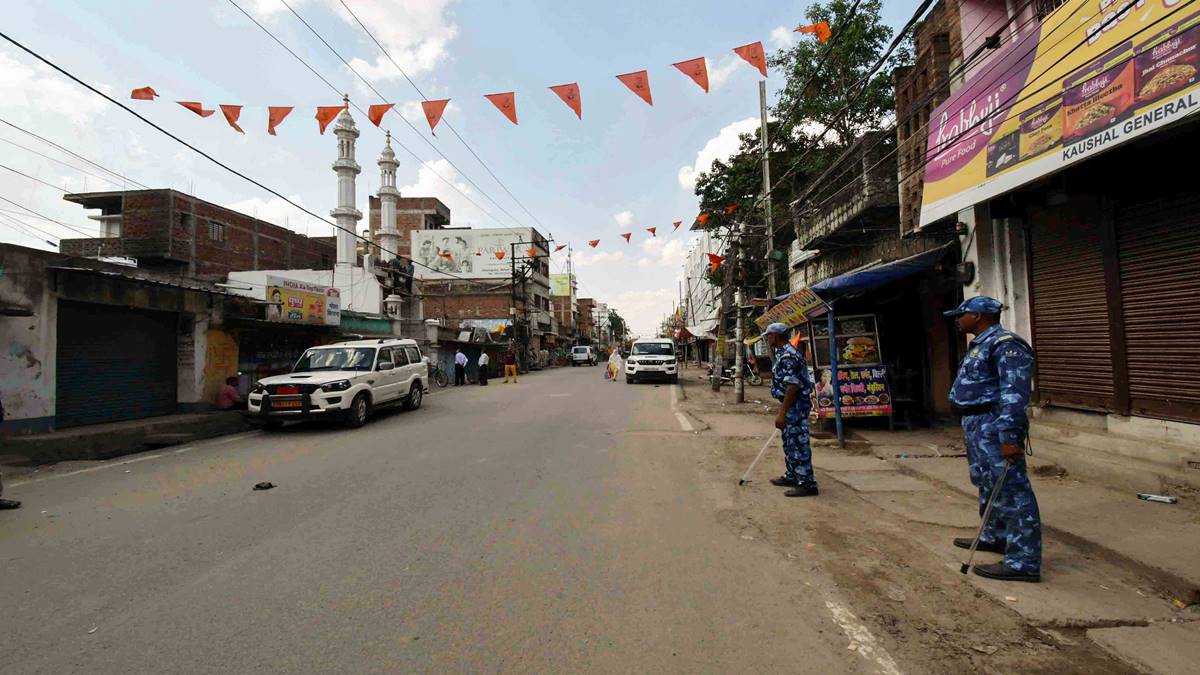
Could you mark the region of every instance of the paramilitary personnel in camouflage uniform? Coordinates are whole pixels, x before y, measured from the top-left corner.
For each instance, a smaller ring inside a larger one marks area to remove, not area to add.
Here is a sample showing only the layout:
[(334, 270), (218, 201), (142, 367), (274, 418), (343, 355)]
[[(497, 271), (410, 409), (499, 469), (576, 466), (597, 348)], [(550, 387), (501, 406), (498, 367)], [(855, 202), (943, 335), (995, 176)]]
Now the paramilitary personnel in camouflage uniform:
[(777, 486), (789, 486), (793, 488), (784, 494), (789, 497), (815, 496), (819, 494), (813, 474), (809, 429), (809, 418), (813, 385), (803, 355), (787, 341), (788, 327), (781, 323), (772, 323), (762, 336), (775, 351), (776, 355), (771, 391), (772, 396), (782, 402), (774, 425), (782, 432), (785, 461), (785, 475), (770, 481)]
[[(965, 301), (956, 309), (944, 314), (956, 317), (960, 331), (974, 335), (948, 396), (957, 414), (961, 415), (972, 483), (978, 487), (981, 515), (1005, 464), (1010, 464), (1007, 477), (981, 536), (978, 550), (1005, 554), (1003, 563), (975, 566), (976, 575), (999, 580), (1039, 582), (1042, 556), (1041, 524), (1037, 502), (1027, 472), (1024, 449), (1028, 425), (1026, 410), (1030, 400), (1032, 371), (1034, 360), (1033, 350), (1022, 338), (1000, 326), (1001, 302), (986, 296), (976, 296)], [(970, 549), (973, 539), (955, 539), (954, 545)]]

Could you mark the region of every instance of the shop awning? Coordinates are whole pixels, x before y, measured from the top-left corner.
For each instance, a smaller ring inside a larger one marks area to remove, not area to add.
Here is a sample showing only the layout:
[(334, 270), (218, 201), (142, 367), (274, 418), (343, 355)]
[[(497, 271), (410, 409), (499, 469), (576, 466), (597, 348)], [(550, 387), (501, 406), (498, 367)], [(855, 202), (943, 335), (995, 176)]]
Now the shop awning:
[(869, 291), (884, 285), (930, 269), (953, 247), (955, 242), (951, 242), (937, 248), (912, 256), (891, 262), (878, 264), (868, 268), (851, 272), (827, 279), (812, 286), (812, 289), (827, 299)]

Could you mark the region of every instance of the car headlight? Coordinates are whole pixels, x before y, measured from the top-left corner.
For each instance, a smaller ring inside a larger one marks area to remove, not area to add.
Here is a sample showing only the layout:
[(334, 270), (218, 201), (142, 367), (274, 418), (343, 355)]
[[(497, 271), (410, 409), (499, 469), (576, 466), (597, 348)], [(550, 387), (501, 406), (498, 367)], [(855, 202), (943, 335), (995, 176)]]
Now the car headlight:
[(349, 380), (341, 380), (321, 385), (321, 390), (329, 392), (335, 392), (344, 391), (350, 388), (352, 385)]
[(251, 388), (251, 392), (257, 394), (264, 394), (267, 390), (265, 385), (260, 382), (256, 382)]

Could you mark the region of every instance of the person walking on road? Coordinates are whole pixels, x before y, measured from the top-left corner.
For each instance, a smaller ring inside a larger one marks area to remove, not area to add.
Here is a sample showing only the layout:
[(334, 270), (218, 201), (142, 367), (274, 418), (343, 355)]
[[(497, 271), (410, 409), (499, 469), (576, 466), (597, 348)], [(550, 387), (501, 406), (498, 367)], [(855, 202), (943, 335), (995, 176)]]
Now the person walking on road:
[(505, 378), (503, 383), (508, 383), (511, 374), (513, 384), (517, 382), (517, 377), (518, 373), (516, 356), (514, 350), (511, 348), (505, 352), (503, 359)]
[[(1024, 339), (1000, 326), (1002, 303), (984, 295), (965, 300), (957, 309), (943, 313), (956, 318), (960, 331), (973, 335), (949, 394), (949, 401), (961, 420), (967, 452), (970, 479), (978, 489), (979, 510), (982, 515), (996, 483), (1007, 465), (1007, 476), (993, 505), (990, 521), (983, 528), (977, 550), (1005, 554), (1002, 563), (975, 566), (975, 574), (987, 578), (1006, 581), (1039, 582), (1042, 557), (1041, 523), (1038, 505), (1027, 472), (1024, 449), (1028, 430), (1027, 408), (1031, 394), (1031, 374), (1034, 364), (1034, 350)], [(970, 538), (954, 539), (954, 546), (969, 549), (974, 540)]]
[(478, 360), (479, 374), (479, 382), (480, 386), (488, 386), (488, 370), (490, 362), (490, 358), (486, 351), (481, 351), (481, 354)]
[(780, 322), (769, 325), (762, 336), (775, 351), (771, 395), (781, 403), (775, 422), (775, 428), (781, 430), (785, 463), (785, 473), (780, 477), (770, 481), (773, 485), (793, 488), (784, 494), (789, 497), (803, 497), (816, 496), (820, 493), (814, 477), (809, 431), (809, 418), (813, 385), (803, 355), (787, 340), (788, 327)]
[(617, 382), (618, 378), (623, 367), (623, 363), (619, 348), (614, 348), (611, 353), (608, 362), (607, 368), (610, 380), (610, 382)]
[(466, 355), (462, 351), (460, 347), (456, 352), (455, 359), (455, 386), (460, 386), (465, 385), (465, 369), (468, 362)]

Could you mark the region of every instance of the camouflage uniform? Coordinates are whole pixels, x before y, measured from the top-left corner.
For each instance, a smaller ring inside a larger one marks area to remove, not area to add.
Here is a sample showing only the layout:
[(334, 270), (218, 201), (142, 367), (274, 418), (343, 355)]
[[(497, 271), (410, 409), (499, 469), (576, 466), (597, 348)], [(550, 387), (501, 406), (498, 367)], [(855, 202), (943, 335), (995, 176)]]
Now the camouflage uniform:
[(811, 395), (813, 387), (804, 358), (794, 346), (788, 344), (777, 350), (772, 379), (771, 395), (782, 403), (790, 385), (796, 385), (799, 389), (794, 405), (785, 414), (786, 424), (782, 434), (785, 463), (785, 477), (802, 486), (816, 486), (812, 466), (809, 433), (809, 416), (811, 409)]
[[(950, 402), (957, 406), (993, 405), (990, 412), (965, 415), (962, 420), (971, 481), (979, 490), (979, 507), (981, 516), (997, 480), (1007, 462), (1001, 455), (1001, 443), (1023, 444), (1028, 427), (1026, 409), (1031, 395), (1031, 372), (1034, 361), (1033, 350), (1022, 338), (996, 324), (972, 339), (950, 392)], [(1006, 545), (1005, 566), (1019, 572), (1039, 575), (1042, 557), (1041, 523), (1038, 506), (1023, 458), (1010, 467), (1003, 487), (993, 507), (991, 521), (981, 535), (981, 544), (1000, 542)]]

